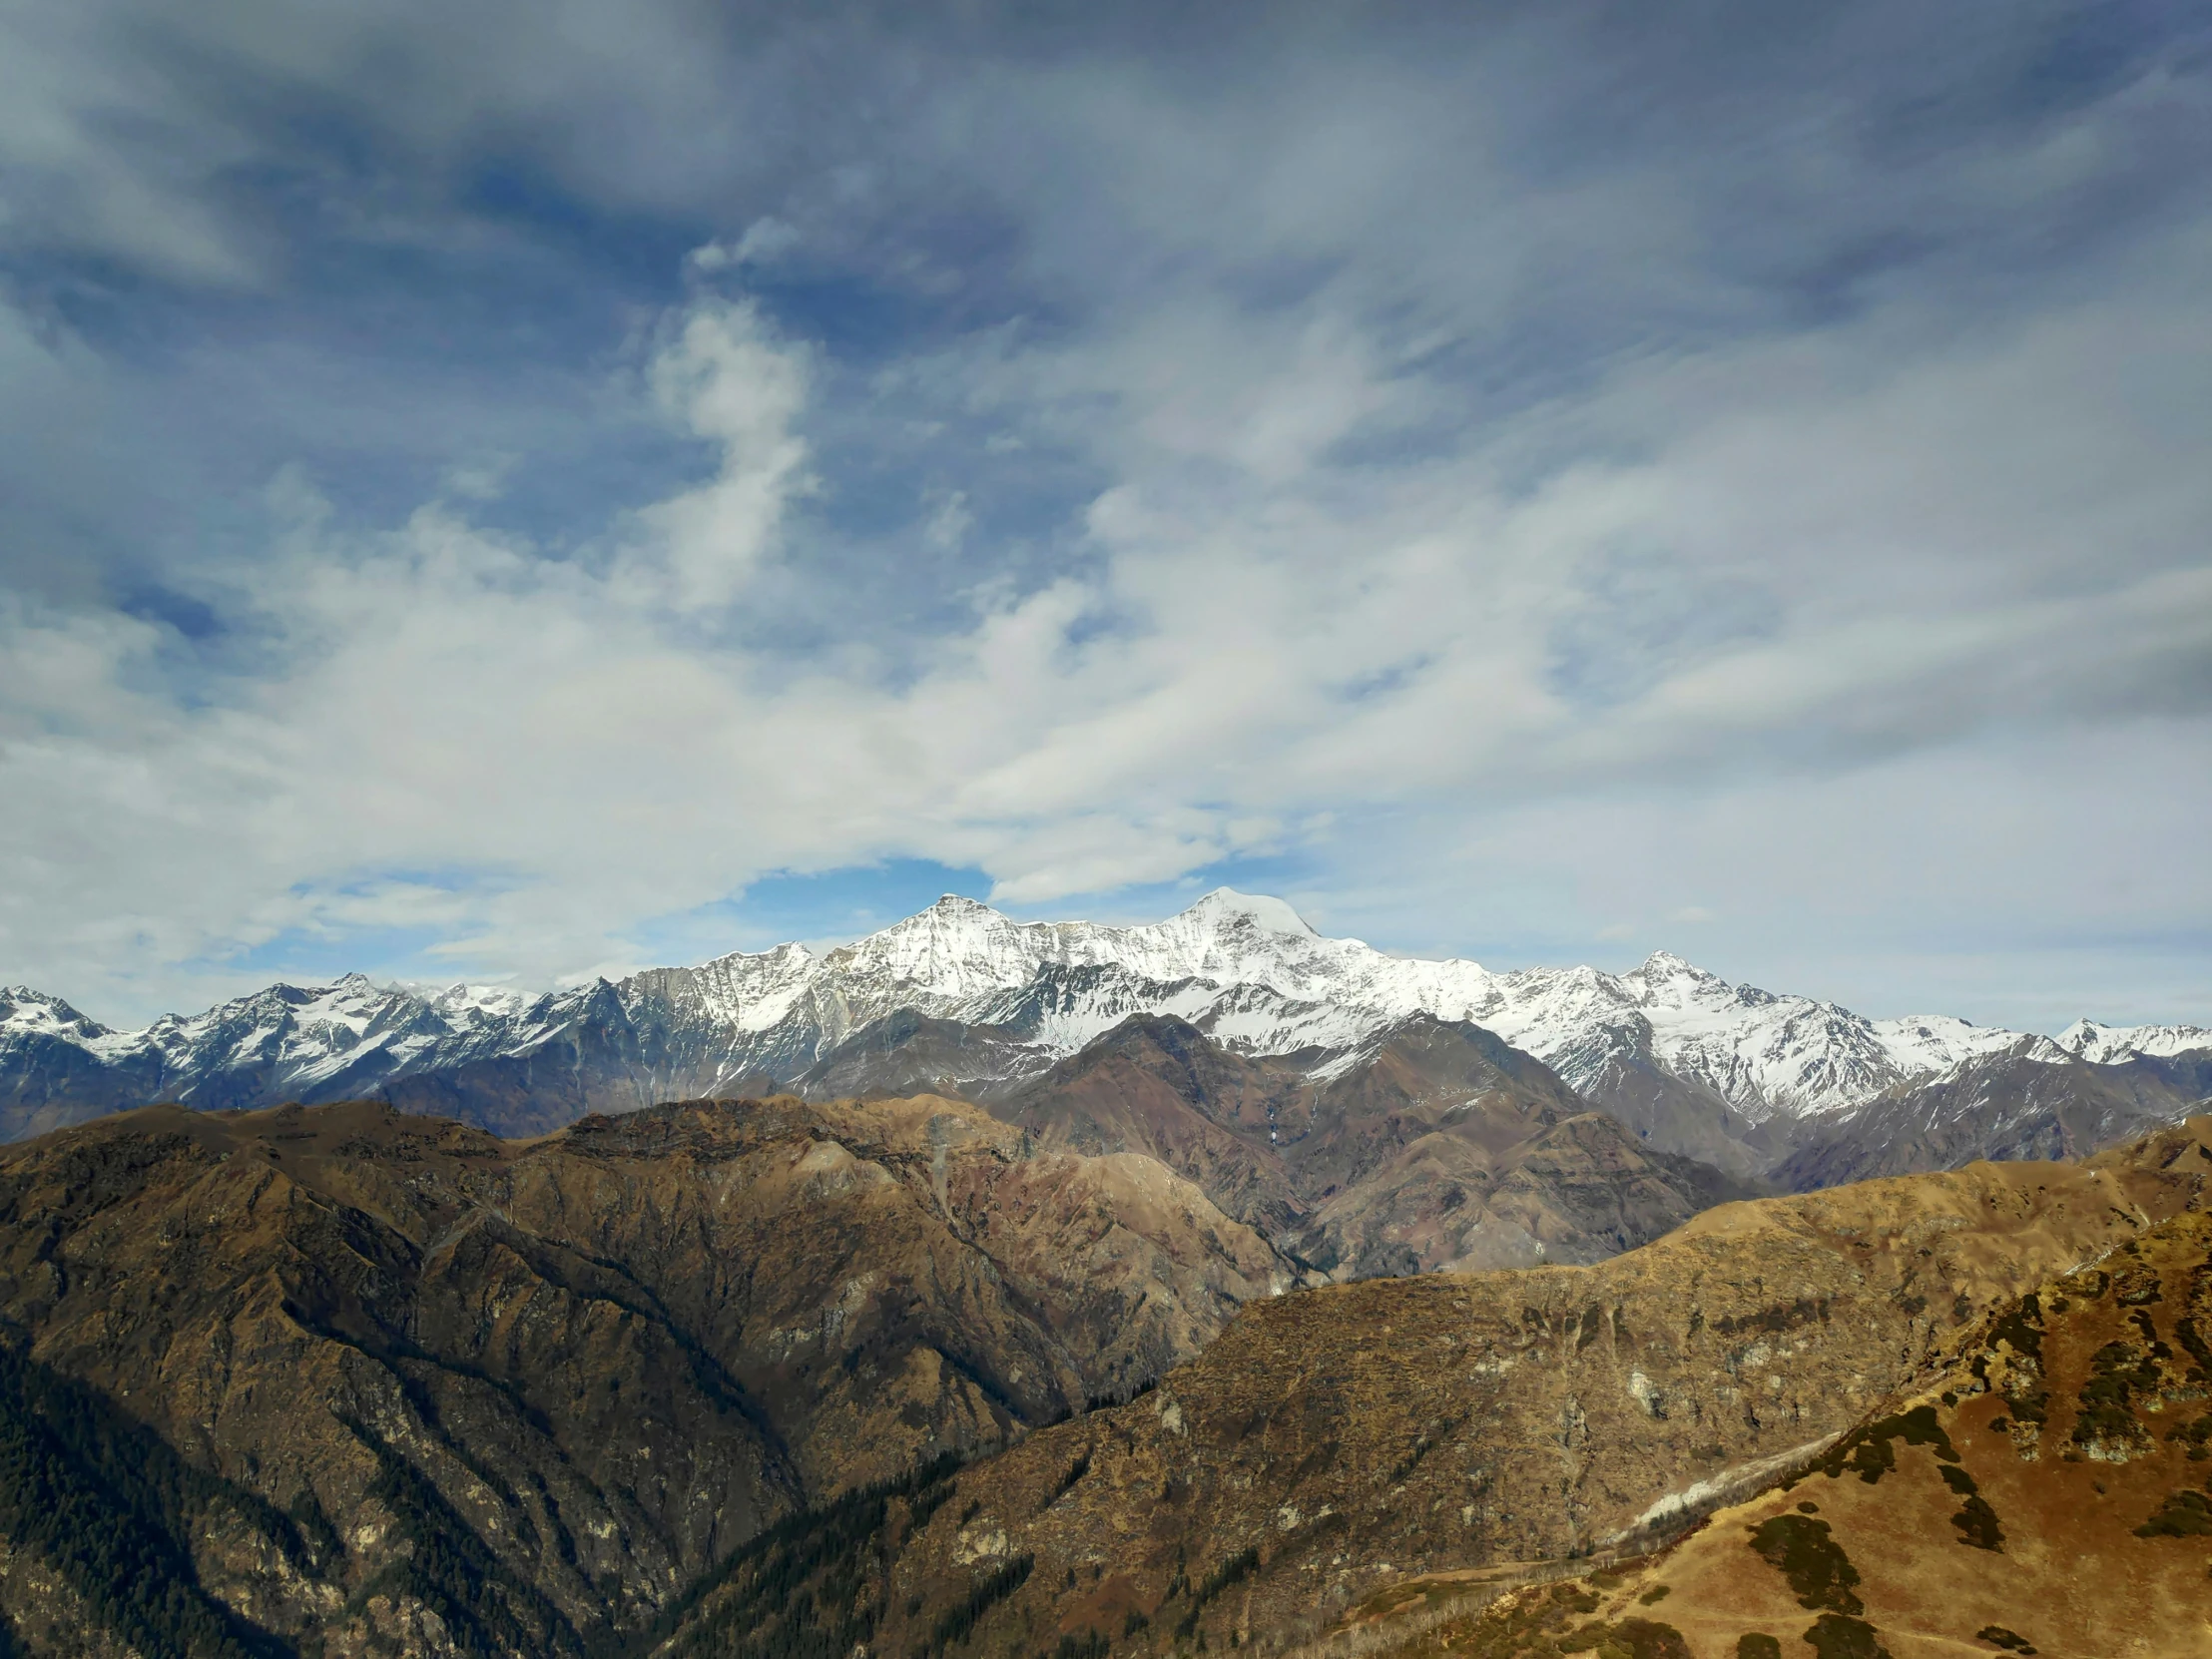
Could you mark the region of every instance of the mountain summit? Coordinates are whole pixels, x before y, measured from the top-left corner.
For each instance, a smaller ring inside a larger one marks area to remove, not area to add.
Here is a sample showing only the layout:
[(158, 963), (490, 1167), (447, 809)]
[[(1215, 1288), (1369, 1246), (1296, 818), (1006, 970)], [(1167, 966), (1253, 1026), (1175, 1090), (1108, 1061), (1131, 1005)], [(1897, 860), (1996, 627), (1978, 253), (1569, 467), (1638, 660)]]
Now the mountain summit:
[[(464, 985), (433, 994), (349, 975), (326, 987), (275, 986), (196, 1015), (169, 1015), (140, 1031), (111, 1031), (58, 999), (21, 988), (0, 993), (0, 1135), (21, 1136), (159, 1099), (215, 1108), (366, 1097), (459, 1116), (503, 1134), (541, 1133), (589, 1112), (790, 1086), (812, 1093), (879, 1091), (891, 1066), (905, 1081), (985, 1099), (1014, 1089), (1138, 1014), (1177, 1018), (1236, 1055), (1294, 1057), (1320, 1074), (1413, 1016), (1477, 1025), (1534, 1056), (1653, 1145), (1750, 1173), (1773, 1162), (1805, 1121), (1829, 1119), (1982, 1057), (2016, 1054), (2024, 1035), (1936, 1014), (1874, 1020), (1831, 1002), (1736, 984), (1663, 951), (1623, 975), (1582, 967), (1494, 971), (1468, 959), (1397, 959), (1359, 940), (1321, 936), (1283, 899), (1220, 888), (1159, 923), (1021, 922), (957, 894), (851, 943), (819, 954), (794, 943), (534, 996)], [(2061, 1040), (2064, 1051), (2098, 1064), (2212, 1048), (2212, 1034), (2185, 1027), (2119, 1029), (2082, 1023)]]

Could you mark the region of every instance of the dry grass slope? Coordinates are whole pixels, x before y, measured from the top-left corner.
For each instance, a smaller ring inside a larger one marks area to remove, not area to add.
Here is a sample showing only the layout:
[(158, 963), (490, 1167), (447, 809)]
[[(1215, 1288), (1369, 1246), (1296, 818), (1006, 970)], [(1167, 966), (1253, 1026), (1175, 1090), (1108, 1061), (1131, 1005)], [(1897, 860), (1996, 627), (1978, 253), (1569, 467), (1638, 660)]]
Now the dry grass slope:
[[(918, 1652), (929, 1623), (1000, 1562), (1026, 1557), (1035, 1571), (976, 1631), (971, 1651), (994, 1658), (1101, 1640), (1116, 1654), (1303, 1645), (1350, 1627), (1355, 1648), (1507, 1586), (1578, 1574), (1613, 1556), (1640, 1556), (1717, 1507), (1724, 1515), (1675, 1552), (1664, 1574), (1522, 1593), (1456, 1636), (1505, 1652), (1737, 1653), (1737, 1636), (1811, 1637), (1821, 1654), (1998, 1652), (1973, 1632), (2093, 1628), (2097, 1605), (2059, 1622), (2029, 1615), (2094, 1536), (2137, 1571), (2130, 1595), (2167, 1598), (2140, 1628), (2174, 1638), (2203, 1601), (2201, 1557), (2171, 1569), (2203, 1513), (2134, 1459), (2153, 1454), (2179, 1472), (2212, 1436), (2182, 1405), (2197, 1387), (2177, 1278), (2158, 1305), (2075, 1291), (2068, 1334), (2037, 1362), (2016, 1327), (2035, 1287), (2090, 1260), (2177, 1273), (2165, 1252), (2194, 1249), (2212, 1180), (2212, 1120), (2201, 1119), (2078, 1166), (1988, 1165), (1711, 1211), (1650, 1247), (1593, 1267), (1369, 1283), (1299, 1293), (1248, 1308), (1213, 1347), (1142, 1399), (1053, 1428), (961, 1473), (960, 1495), (902, 1541), (889, 1559), (884, 1651)], [(1966, 1599), (1929, 1579), (1946, 1613), (1972, 1607), (1965, 1648), (1912, 1647), (1919, 1565), (1931, 1550), (1979, 1588)], [(1750, 1495), (1825, 1458), (1807, 1490)], [(2180, 1537), (2134, 1535), (2153, 1520)]]
[(1807, 1652), (1825, 1659), (1949, 1659), (1966, 1654), (2044, 1655), (2044, 1659), (2173, 1659), (2212, 1651), (2212, 1215), (2176, 1216), (1978, 1320), (1939, 1377), (1847, 1436), (1805, 1469), (1709, 1519), (1670, 1549), (1620, 1570), (1513, 1592), (1481, 1609), (1439, 1615), (1406, 1597), (1395, 1623), (1427, 1628), (1362, 1644), (1399, 1659), (1548, 1659), (1567, 1652), (1742, 1659)]

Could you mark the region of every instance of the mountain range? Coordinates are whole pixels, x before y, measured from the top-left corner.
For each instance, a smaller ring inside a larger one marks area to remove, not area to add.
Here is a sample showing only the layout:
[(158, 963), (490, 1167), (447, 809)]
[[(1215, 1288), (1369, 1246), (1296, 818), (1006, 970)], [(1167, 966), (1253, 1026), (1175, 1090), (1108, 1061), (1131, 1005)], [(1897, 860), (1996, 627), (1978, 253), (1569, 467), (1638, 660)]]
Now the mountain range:
[[(848, 1659), (854, 1652), (938, 1659), (1160, 1659), (1249, 1645), (1273, 1652), (1774, 1659), (1798, 1632), (1821, 1659), (1968, 1652), (2177, 1654), (2200, 1647), (2212, 1445), (2212, 1117), (2074, 1161), (1991, 1164), (1708, 1207), (1658, 1240), (1593, 1263), (1327, 1283), (1144, 1152), (1086, 1155), (948, 1098), (813, 1103), (787, 1096), (599, 1114), (523, 1142), (372, 1102), (239, 1112), (143, 1107), (0, 1149), (0, 1651), (77, 1659)], [(1521, 1070), (1518, 1099), (1540, 1120), (1557, 1077), (1438, 1020), (1425, 1077), (1475, 1062)]]
[(319, 988), (279, 984), (193, 1016), (170, 1015), (139, 1031), (109, 1030), (58, 998), (20, 987), (0, 992), (0, 1136), (20, 1137), (155, 1100), (218, 1108), (374, 1098), (508, 1135), (542, 1133), (593, 1112), (782, 1090), (813, 1099), (930, 1092), (1007, 1103), (1135, 1017), (1179, 1020), (1231, 1063), (1264, 1062), (1271, 1088), (1318, 1091), (1365, 1065), (1410, 1020), (1473, 1026), (1541, 1062), (1583, 1102), (1610, 1115), (1653, 1151), (1698, 1159), (1737, 1179), (1800, 1186), (1980, 1156), (2041, 1156), (2110, 1142), (2184, 1114), (2212, 1093), (2212, 1030), (2189, 1026), (2110, 1027), (2083, 1020), (2054, 1039), (1933, 1015), (1871, 1019), (1831, 1002), (1735, 984), (1663, 952), (1618, 976), (1586, 967), (1495, 972), (1467, 960), (1410, 960), (1315, 932), (1286, 902), (1221, 889), (1159, 924), (1024, 923), (952, 895), (888, 928), (819, 955), (795, 943), (538, 995), (466, 984), (435, 992), (351, 976)]

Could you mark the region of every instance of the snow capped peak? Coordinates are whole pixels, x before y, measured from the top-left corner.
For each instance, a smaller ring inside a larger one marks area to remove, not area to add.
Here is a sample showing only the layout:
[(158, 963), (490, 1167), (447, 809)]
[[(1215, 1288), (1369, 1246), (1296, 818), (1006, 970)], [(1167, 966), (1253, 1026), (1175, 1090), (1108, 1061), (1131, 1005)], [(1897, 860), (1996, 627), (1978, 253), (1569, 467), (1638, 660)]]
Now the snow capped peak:
[(1225, 886), (1211, 890), (1178, 916), (1214, 926), (1219, 931), (1243, 925), (1304, 940), (1320, 937), (1313, 928), (1284, 900), (1266, 895), (1249, 895)]
[(955, 996), (1011, 987), (1031, 978), (1040, 959), (1037, 940), (1027, 935), (1049, 929), (1025, 927), (984, 904), (948, 893), (924, 910), (830, 953), (822, 961), (863, 980), (911, 984)]
[(0, 988), (0, 1027), (14, 1026), (22, 1029), (66, 1033), (82, 1038), (107, 1035), (106, 1029), (82, 1014), (64, 1000), (21, 985)]
[(1137, 1014), (1174, 1014), (1246, 1054), (1346, 1053), (1414, 1015), (1475, 1024), (1551, 1065), (1574, 1087), (1601, 1092), (1620, 1066), (1659, 1071), (1724, 1098), (1750, 1119), (1838, 1112), (1890, 1087), (2026, 1045), (2027, 1058), (2104, 1061), (2212, 1047), (2212, 1031), (2188, 1025), (2115, 1029), (2083, 1020), (2054, 1043), (1935, 1014), (1873, 1021), (1833, 1003), (1731, 983), (1664, 950), (1622, 975), (1585, 966), (1496, 973), (1471, 960), (1395, 958), (1357, 939), (1322, 937), (1283, 899), (1221, 887), (1164, 920), (1138, 925), (1017, 921), (976, 900), (948, 893), (918, 913), (818, 956), (795, 942), (541, 996), (489, 985), (378, 985), (360, 973), (317, 987), (276, 985), (193, 1016), (168, 1015), (141, 1032), (107, 1032), (58, 1000), (19, 988), (0, 993), (0, 1063), (46, 1066), (54, 1041), (77, 1045), (105, 1063), (208, 1084), (256, 1073), (273, 1096), (336, 1098), (400, 1075), (530, 1052), (565, 1030), (627, 1020), (621, 1040), (656, 1055), (650, 1088), (708, 1091), (767, 1076), (789, 1079), (854, 1033), (901, 1012), (1001, 1029), (1042, 1067)]
[(1738, 1010), (1758, 1003), (1767, 994), (1746, 988), (1749, 994), (1743, 994), (1723, 978), (1663, 949), (1652, 953), (1643, 964), (1620, 977), (1617, 983), (1629, 988), (1642, 1005)]
[(466, 1026), (485, 1020), (511, 1017), (529, 1005), (533, 997), (507, 986), (461, 983), (444, 988), (428, 998), (431, 1006), (450, 1023)]
[(2212, 1029), (2188, 1024), (2175, 1024), (2116, 1027), (2081, 1018), (2054, 1039), (2061, 1048), (2078, 1057), (2095, 1063), (2114, 1064), (2139, 1056), (2170, 1056), (2192, 1051), (2212, 1049)]

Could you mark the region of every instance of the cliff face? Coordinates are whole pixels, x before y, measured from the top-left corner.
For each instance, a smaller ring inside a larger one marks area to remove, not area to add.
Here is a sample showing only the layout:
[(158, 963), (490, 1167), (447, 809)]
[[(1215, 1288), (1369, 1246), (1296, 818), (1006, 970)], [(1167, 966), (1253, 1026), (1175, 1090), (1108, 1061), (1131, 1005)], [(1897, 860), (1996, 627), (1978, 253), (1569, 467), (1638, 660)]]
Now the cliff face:
[[(1030, 1155), (1021, 1136), (970, 1107), (928, 1098), (820, 1108), (788, 1100), (660, 1108), (522, 1144), (361, 1104), (233, 1115), (150, 1108), (10, 1149), (0, 1160), (0, 1317), (6, 1320), (0, 1463), (0, 1608), (34, 1645), (45, 1626), (101, 1631), (147, 1655), (186, 1637), (145, 1624), (200, 1607), (207, 1651), (276, 1639), (330, 1652), (579, 1652), (596, 1633), (636, 1624), (768, 1522), (819, 1496), (948, 1453), (980, 1452), (1192, 1356), (1245, 1300), (1284, 1288), (1287, 1265), (1262, 1241), (1149, 1159)], [(134, 1519), (143, 1555), (168, 1560), (174, 1594), (140, 1615), (112, 1607), (119, 1575), (86, 1554), (104, 1516)]]
[(992, 1610), (989, 1642), (1047, 1643), (1092, 1629), (1163, 1651), (1180, 1639), (1308, 1633), (1406, 1575), (1477, 1572), (1596, 1550), (1634, 1549), (1803, 1458), (1933, 1374), (1988, 1310), (2205, 1202), (2212, 1186), (2212, 1119), (2079, 1165), (1991, 1165), (1711, 1210), (1658, 1243), (1596, 1266), (1372, 1282), (1300, 1293), (1247, 1309), (1212, 1348), (1141, 1400), (1047, 1430), (958, 1476), (958, 1498), (911, 1534), (889, 1571), (888, 1605), (916, 1608), (887, 1638), (896, 1652), (971, 1594), (986, 1568), (1028, 1561), (1025, 1580)]

